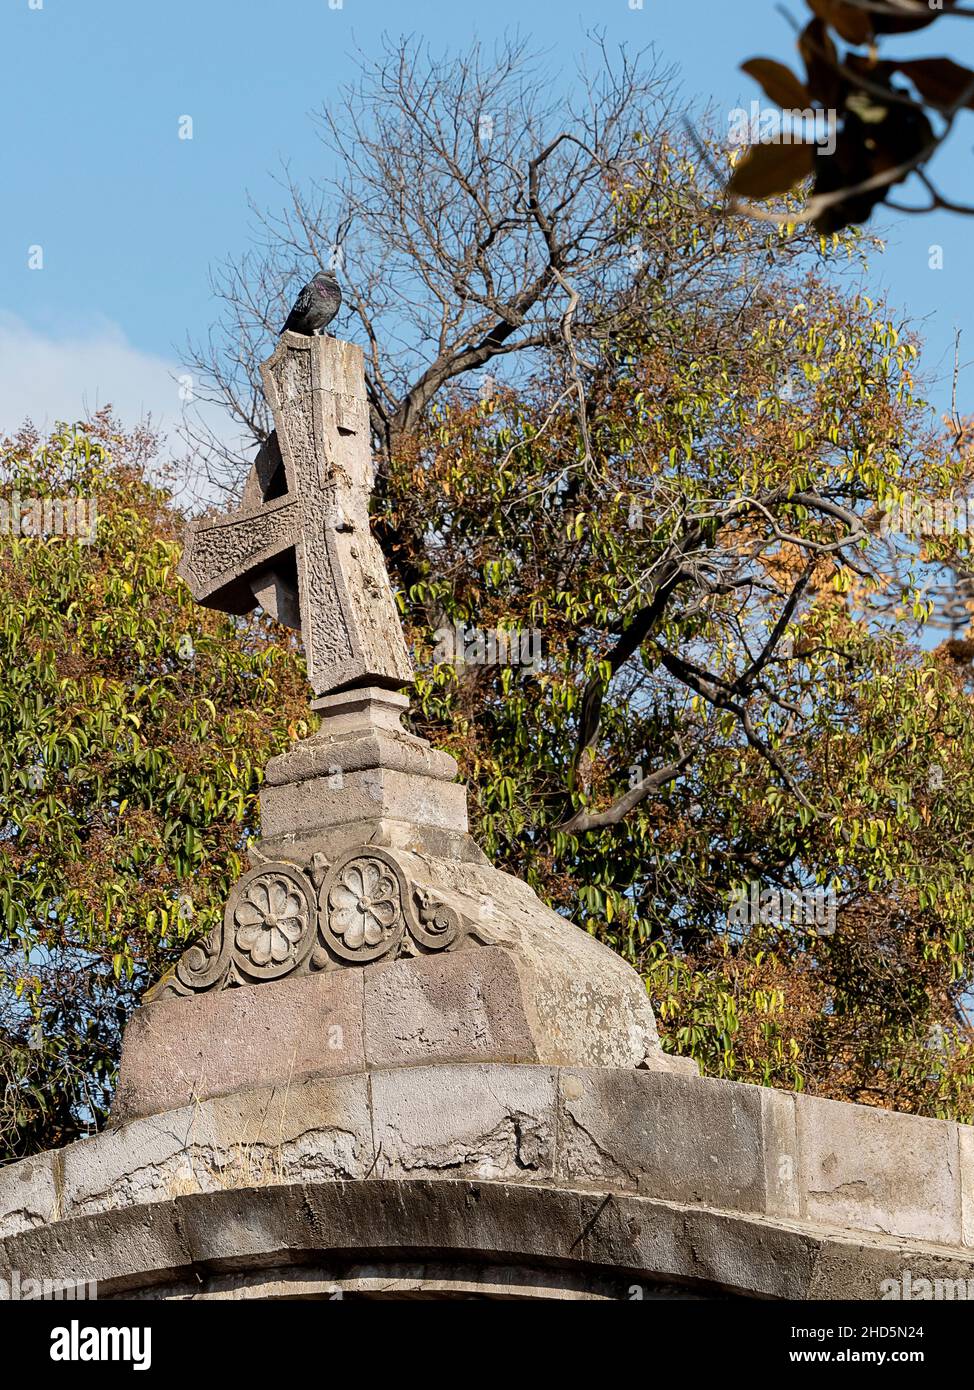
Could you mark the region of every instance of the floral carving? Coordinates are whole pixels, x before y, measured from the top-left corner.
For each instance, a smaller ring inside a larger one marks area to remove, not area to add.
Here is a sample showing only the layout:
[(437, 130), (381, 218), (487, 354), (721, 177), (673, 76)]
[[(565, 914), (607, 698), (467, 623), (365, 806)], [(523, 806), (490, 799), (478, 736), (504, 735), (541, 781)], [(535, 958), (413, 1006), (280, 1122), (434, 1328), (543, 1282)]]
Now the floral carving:
[(242, 877), (231, 893), (221, 925), (185, 951), (176, 966), (153, 987), (146, 999), (187, 995), (379, 960), (449, 950), (472, 936), (483, 940), (470, 921), (428, 887), (408, 880), (395, 854), (384, 848), (370, 846), (351, 849), (331, 865), (319, 851), (308, 865), (262, 859)]
[[(364, 961), (376, 959), (394, 948), (401, 938), (405, 924), (403, 909), (405, 886), (401, 871), (393, 858), (383, 850), (354, 851), (340, 859), (332, 868), (320, 891), (319, 933), (329, 951), (348, 961)], [(313, 963), (324, 964), (324, 958), (317, 952)]]
[(349, 948), (356, 950), (364, 945), (374, 946), (381, 942), (396, 920), (400, 910), (398, 885), (395, 878), (385, 865), (375, 860), (355, 860), (344, 867), (329, 893), (331, 931), (342, 938)]
[(258, 967), (283, 964), (292, 954), (308, 928), (309, 910), (307, 899), (286, 876), (265, 871), (251, 881), (238, 900), (234, 913), (235, 941), (238, 948)]

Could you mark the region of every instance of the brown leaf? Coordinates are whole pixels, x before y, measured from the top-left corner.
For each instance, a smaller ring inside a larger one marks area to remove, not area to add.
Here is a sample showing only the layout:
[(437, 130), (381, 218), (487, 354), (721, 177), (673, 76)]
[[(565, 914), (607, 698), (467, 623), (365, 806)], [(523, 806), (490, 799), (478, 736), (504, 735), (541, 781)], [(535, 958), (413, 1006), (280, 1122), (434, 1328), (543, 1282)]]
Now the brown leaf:
[(815, 146), (810, 144), (788, 144), (777, 143), (752, 146), (731, 177), (728, 186), (732, 193), (751, 198), (764, 198), (786, 192), (811, 175), (815, 167)]
[(809, 107), (811, 98), (807, 89), (786, 65), (773, 60), (756, 58), (750, 60), (742, 65), (742, 70), (754, 78), (760, 84), (766, 95), (784, 109), (805, 109)]
[(876, 34), (888, 34), (910, 32), (926, 27), (935, 21), (944, 11), (952, 8), (956, 0), (944, 0), (943, 5), (935, 8), (930, 5), (929, 0), (913, 0), (917, 13), (915, 17), (898, 16), (874, 13), (871, 20)]
[(924, 100), (936, 107), (945, 108), (951, 107), (965, 96), (964, 107), (974, 108), (974, 72), (946, 57), (906, 61), (896, 64), (897, 69), (914, 84)]
[(873, 37), (875, 16), (860, 8), (845, 3), (841, 0), (808, 0), (809, 6), (814, 14), (832, 26), (840, 36), (848, 42), (858, 45), (869, 43)]
[(846, 82), (837, 70), (838, 58), (837, 50), (822, 19), (815, 19), (808, 24), (799, 38), (798, 47), (805, 64), (807, 75), (807, 87), (812, 97), (828, 109), (841, 107)]

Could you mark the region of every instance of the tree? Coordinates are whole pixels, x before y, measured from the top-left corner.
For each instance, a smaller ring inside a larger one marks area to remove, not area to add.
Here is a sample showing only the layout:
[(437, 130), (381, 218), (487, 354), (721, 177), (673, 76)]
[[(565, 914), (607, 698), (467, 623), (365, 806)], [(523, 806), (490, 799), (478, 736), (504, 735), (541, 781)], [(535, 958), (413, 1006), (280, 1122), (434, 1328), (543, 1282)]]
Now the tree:
[[(256, 365), (262, 338), (282, 321), (282, 266), (303, 250), (320, 261), (340, 250), (349, 267), (353, 317), (366, 349), (374, 438), (378, 457), (377, 524), (394, 573), (405, 592), (423, 593), (425, 517), (385, 504), (390, 472), (411, 449), (410, 440), (444, 392), (480, 368), (518, 361), (505, 378), (515, 391), (533, 375), (547, 381), (552, 419), (566, 406), (578, 425), (581, 458), (565, 465), (565, 503), (588, 492), (587, 476), (597, 471), (592, 433), (600, 404), (614, 390), (627, 356), (651, 343), (692, 372), (699, 339), (708, 361), (723, 364), (723, 348), (773, 301), (767, 265), (797, 263), (807, 251), (763, 230), (728, 227), (719, 204), (703, 195), (691, 149), (668, 134), (667, 83), (638, 58), (614, 60), (596, 43), (597, 73), (583, 81), (576, 103), (544, 102), (526, 46), (510, 42), (489, 62), (478, 46), (458, 58), (436, 59), (404, 40), (362, 66), (360, 80), (346, 93), (340, 116), (325, 114), (324, 130), (341, 172), (311, 201), (291, 184), (292, 212), (263, 222), (267, 237), (261, 256), (227, 268), (218, 286), (228, 313), (207, 354), (197, 351), (195, 364), (222, 401), (260, 441), (266, 430)], [(585, 690), (574, 779), (598, 736), (604, 685), (647, 641), (674, 592), (708, 593), (714, 538), (750, 515), (750, 500), (683, 517), (663, 556), (655, 594), (630, 614), (608, 613), (604, 621), (620, 623), (618, 640)], [(826, 487), (803, 494), (795, 505), (812, 509), (824, 527), (809, 549), (847, 562), (864, 534), (848, 494)], [(741, 691), (769, 661), (809, 583), (810, 567), (783, 596), (782, 621), (754, 672), (740, 672)], [(681, 745), (670, 761), (608, 814), (619, 815), (679, 773), (687, 761)], [(720, 576), (712, 596), (749, 592), (753, 581), (744, 572)], [(792, 524), (786, 489), (777, 487), (757, 501)], [(570, 824), (583, 829), (591, 813), (577, 807)], [(422, 615), (428, 628), (438, 626), (432, 599)], [(726, 695), (745, 724), (743, 705)]]
[(298, 655), (262, 621), (239, 623), (197, 607), (175, 576), (181, 519), (145, 474), (157, 443), (146, 429), (125, 435), (104, 412), (85, 427), (59, 426), (47, 440), (28, 429), (0, 444), (0, 474), (6, 499), (96, 499), (97, 521), (92, 540), (22, 531), (9, 515), (0, 545), (0, 1159), (65, 1142), (103, 1118), (110, 1098), (122, 1024), (144, 990), (192, 936), (216, 922), (253, 828), (260, 767), (273, 748), (307, 727), (305, 690)]
[[(304, 191), (284, 171), (289, 208), (271, 215), (254, 207), (259, 233), (254, 252), (218, 271), (213, 287), (225, 310), (208, 343), (188, 349), (207, 398), (219, 402), (260, 443), (269, 427), (256, 365), (279, 330), (292, 294), (311, 266), (341, 269), (348, 314), (341, 331), (364, 344), (376, 450), (386, 460), (444, 386), (483, 369), (500, 372), (526, 360), (574, 380), (585, 345), (618, 334), (643, 308), (642, 293), (653, 268), (633, 265), (620, 250), (613, 217), (613, 188), (637, 159), (640, 144), (655, 145), (669, 123), (668, 78), (640, 56), (612, 55), (596, 36), (570, 101), (550, 95), (551, 77), (523, 40), (506, 41), (490, 56), (476, 43), (466, 53), (437, 56), (413, 40), (388, 41), (376, 61), (360, 56), (358, 78), (317, 118), (325, 155), (335, 173)], [(238, 482), (237, 461), (229, 460), (229, 472), (216, 470), (224, 482)]]
[[(814, 143), (755, 144), (730, 177), (728, 189), (735, 198), (760, 199), (791, 191), (812, 177), (811, 193), (803, 209), (777, 214), (783, 222), (808, 221), (824, 235), (867, 220), (875, 207), (883, 203), (902, 212), (924, 212), (938, 207), (971, 215), (974, 208), (941, 194), (927, 168), (952, 131), (961, 112), (974, 108), (974, 72), (947, 57), (881, 58), (877, 46), (882, 37), (924, 30), (950, 19), (974, 17), (974, 9), (950, 0), (805, 0), (813, 16), (800, 33), (798, 47), (806, 73), (801, 80), (783, 63), (757, 57), (742, 65), (774, 103), (799, 116), (816, 110), (828, 114), (835, 130), (835, 149), (816, 154)], [(921, 205), (905, 205), (891, 201), (893, 189), (912, 175), (923, 185), (927, 201)], [(752, 215), (776, 216), (751, 208)]]
[[(444, 629), (540, 630), (542, 660), (514, 666), (444, 660), (421, 667), (424, 733), (457, 755), (474, 791), (477, 832), (489, 853), (528, 877), (541, 894), (644, 970), (667, 1043), (696, 1057), (709, 1073), (930, 1113), (971, 1114), (974, 1054), (963, 1002), (970, 983), (972, 734), (969, 668), (911, 645), (906, 633), (929, 614), (910, 580), (891, 580), (875, 499), (948, 488), (970, 468), (967, 458), (947, 458), (914, 391), (916, 348), (868, 302), (810, 278), (776, 283), (741, 309), (731, 282), (706, 316), (671, 306), (665, 350), (654, 340), (630, 345), (590, 409), (589, 456), (573, 413), (548, 385), (443, 403), (389, 476), (394, 530), (406, 513), (425, 518), (425, 542), (412, 561), (424, 576), (408, 595), (416, 645), (430, 641), (426, 612), (439, 609)], [(835, 934), (811, 922), (733, 919), (732, 905), (756, 883), (781, 894), (834, 894)]]

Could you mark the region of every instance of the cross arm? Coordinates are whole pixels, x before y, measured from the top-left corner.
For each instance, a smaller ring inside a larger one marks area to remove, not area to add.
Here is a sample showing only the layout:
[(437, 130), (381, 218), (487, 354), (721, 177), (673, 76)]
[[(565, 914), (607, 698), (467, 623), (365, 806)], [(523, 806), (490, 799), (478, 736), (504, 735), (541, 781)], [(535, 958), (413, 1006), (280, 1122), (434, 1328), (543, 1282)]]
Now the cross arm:
[(292, 498), (285, 496), (275, 501), (240, 510), (224, 517), (200, 520), (188, 527), (183, 556), (177, 571), (191, 589), (194, 599), (205, 606), (234, 614), (245, 614), (258, 605), (250, 583), (251, 576), (297, 542), (297, 506)]

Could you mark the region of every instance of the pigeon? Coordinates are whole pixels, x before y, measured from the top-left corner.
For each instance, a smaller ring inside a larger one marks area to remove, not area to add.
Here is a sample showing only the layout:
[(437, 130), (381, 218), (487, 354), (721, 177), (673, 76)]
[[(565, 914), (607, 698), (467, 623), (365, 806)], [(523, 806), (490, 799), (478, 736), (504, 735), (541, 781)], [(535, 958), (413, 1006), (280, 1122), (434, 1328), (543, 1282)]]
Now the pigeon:
[(280, 332), (291, 331), (309, 336), (322, 333), (338, 312), (342, 302), (341, 289), (332, 271), (319, 271), (300, 292)]

